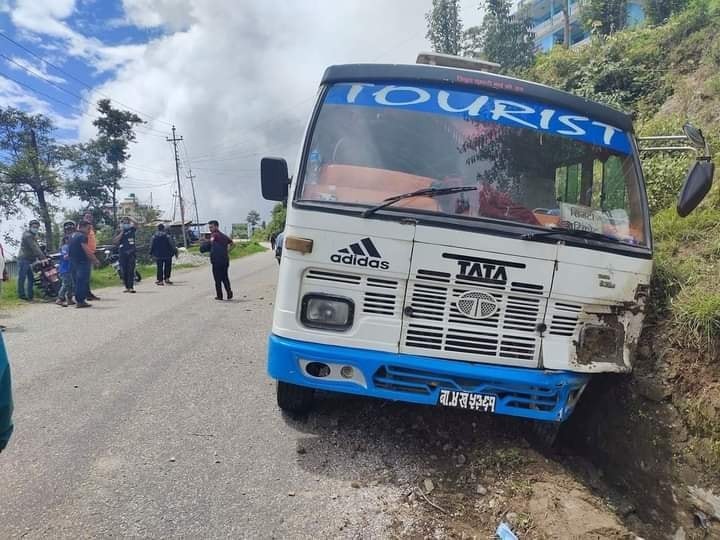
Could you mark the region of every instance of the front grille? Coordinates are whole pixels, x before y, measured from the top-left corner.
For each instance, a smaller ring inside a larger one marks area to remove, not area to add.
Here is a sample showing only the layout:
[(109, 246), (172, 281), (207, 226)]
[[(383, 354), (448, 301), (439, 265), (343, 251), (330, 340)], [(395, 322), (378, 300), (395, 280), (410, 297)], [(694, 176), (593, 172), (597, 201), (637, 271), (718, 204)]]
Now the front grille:
[(351, 274), (327, 271), (323, 270), (311, 269), (306, 273), (305, 280), (314, 281), (336, 283), (344, 283), (356, 285), (359, 285), (362, 280), (362, 276)]
[[(512, 359), (528, 362), (536, 358), (538, 341), (537, 326), (542, 320), (545, 303), (543, 285), (514, 282), (508, 285), (493, 283), (477, 283), (477, 279), (468, 279), (462, 276), (454, 277), (448, 273), (420, 269), (417, 273), (408, 292), (408, 304), (412, 314), (406, 324), (404, 343), (408, 348), (430, 351), (445, 351), (456, 355)], [(463, 293), (481, 288), (494, 297), (499, 307), (496, 313), (487, 319), (470, 319), (458, 310), (457, 300)]]
[(373, 376), (373, 382), (375, 386), (387, 390), (424, 395), (430, 395), (439, 389), (444, 389), (494, 395), (507, 407), (521, 409), (533, 409), (541, 411), (550, 411), (554, 409), (560, 397), (561, 389), (556, 386), (544, 386), (540, 387), (505, 383), (501, 384), (479, 378), (463, 378), (451, 376), (440, 376), (434, 373), (391, 365), (380, 366)]
[(578, 318), (582, 310), (582, 306), (575, 304), (555, 301), (552, 305), (550, 312), (550, 321), (551, 319), (549, 334), (559, 336), (573, 336), (578, 324)]
[(395, 280), (340, 272), (315, 269), (309, 269), (305, 275), (306, 283), (318, 284), (338, 287), (351, 286), (353, 290), (359, 289), (364, 291), (362, 303), (362, 312), (369, 315), (395, 317), (399, 316), (398, 299), (399, 282)]

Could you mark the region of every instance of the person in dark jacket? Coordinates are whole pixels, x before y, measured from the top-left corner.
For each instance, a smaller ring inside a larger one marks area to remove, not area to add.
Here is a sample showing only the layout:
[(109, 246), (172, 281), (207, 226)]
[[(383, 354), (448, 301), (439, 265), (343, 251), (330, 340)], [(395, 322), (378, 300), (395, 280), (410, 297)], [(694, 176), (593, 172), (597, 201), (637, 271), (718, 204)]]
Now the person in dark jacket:
[(28, 229), (23, 233), (18, 258), (18, 272), (17, 289), (18, 297), (23, 300), (29, 301), (33, 301), (33, 292), (34, 276), (32, 268), (32, 264), (38, 261), (47, 262), (47, 258), (40, 247), (37, 238), (39, 232), (40, 224), (38, 220), (33, 219), (29, 223)]
[(157, 276), (156, 285), (163, 286), (164, 284), (173, 285), (172, 281), (170, 280), (172, 267), (172, 257), (178, 257), (178, 250), (172, 237), (165, 232), (165, 225), (161, 223), (157, 227), (157, 232), (152, 236), (150, 251), (150, 255), (155, 258), (157, 267)]
[(200, 252), (209, 252), (215, 284), (216, 292), (215, 300), (223, 300), (223, 287), (224, 285), (228, 301), (234, 297), (228, 275), (229, 265), (229, 253), (234, 245), (233, 240), (219, 230), (219, 224), (217, 220), (212, 220), (207, 223), (211, 234), (210, 240), (202, 244), (200, 248)]
[(134, 284), (135, 280), (136, 260), (136, 229), (134, 224), (128, 216), (124, 216), (121, 221), (121, 227), (118, 233), (113, 239), (113, 244), (118, 247), (120, 268), (123, 278), (126, 293), (135, 293)]

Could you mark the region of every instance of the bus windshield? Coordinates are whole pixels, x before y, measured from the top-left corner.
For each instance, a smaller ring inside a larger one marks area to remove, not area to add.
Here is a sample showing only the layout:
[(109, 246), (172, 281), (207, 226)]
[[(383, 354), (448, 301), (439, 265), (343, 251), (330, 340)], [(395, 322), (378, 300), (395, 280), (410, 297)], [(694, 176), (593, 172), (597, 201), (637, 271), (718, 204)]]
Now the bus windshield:
[(298, 196), (299, 200), (372, 207), (393, 196), (422, 189), (471, 186), (477, 189), (432, 197), (417, 196), (405, 199), (389, 208), (420, 211), (485, 220), (499, 220), (550, 229), (570, 229), (599, 233), (616, 242), (648, 246), (647, 215), (630, 139), (622, 130), (569, 111), (520, 98), (490, 92), (449, 89), (438, 87), (359, 83), (330, 86), (313, 128)]

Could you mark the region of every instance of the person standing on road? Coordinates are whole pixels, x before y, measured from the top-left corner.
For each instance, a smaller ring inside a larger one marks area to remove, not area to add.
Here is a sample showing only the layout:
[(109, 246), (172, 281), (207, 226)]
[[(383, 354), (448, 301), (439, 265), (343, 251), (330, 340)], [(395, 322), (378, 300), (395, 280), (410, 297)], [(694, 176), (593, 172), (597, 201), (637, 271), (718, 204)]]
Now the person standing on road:
[(88, 242), (88, 235), (90, 224), (85, 221), (81, 221), (78, 225), (78, 230), (72, 236), (69, 245), (69, 252), (71, 272), (72, 278), (75, 285), (75, 292), (76, 308), (86, 308), (91, 306), (87, 301), (90, 285), (91, 265), (97, 265), (99, 262), (94, 253), (89, 247)]
[[(96, 253), (97, 247), (97, 241), (96, 234), (94, 226), (94, 215), (90, 212), (86, 212), (83, 217), (84, 221), (89, 222), (88, 241), (88, 246), (94, 254)], [(87, 296), (88, 300), (100, 300), (90, 289)], [(91, 274), (92, 272), (92, 266), (91, 268)]]
[[(2, 244), (0, 244), (0, 300), (2, 297), (2, 293), (3, 283), (9, 281), (9, 276), (7, 271), (5, 267), (5, 259), (4, 250)], [(0, 331), (6, 330), (6, 327), (0, 324)]]
[(33, 294), (34, 276), (32, 268), (32, 264), (38, 261), (46, 262), (47, 258), (41, 249), (37, 240), (37, 236), (39, 232), (40, 225), (39, 221), (33, 219), (29, 223), (29, 228), (23, 233), (18, 258), (18, 280), (17, 285), (18, 297), (23, 300), (29, 301), (33, 301)]
[(75, 222), (69, 221), (64, 223), (64, 235), (60, 252), (60, 260), (58, 268), (58, 272), (61, 280), (61, 285), (56, 304), (62, 307), (66, 307), (70, 305), (75, 305), (73, 299), (74, 289), (74, 285), (72, 277), (69, 249), (70, 240), (72, 236), (76, 231)]
[(150, 251), (151, 256), (155, 258), (157, 267), (156, 284), (161, 286), (165, 284), (172, 285), (172, 281), (170, 281), (172, 266), (172, 257), (178, 257), (178, 250), (173, 239), (165, 232), (165, 225), (161, 223), (157, 227), (157, 232), (152, 236)]
[(224, 285), (228, 301), (233, 298), (233, 294), (228, 274), (229, 266), (229, 252), (234, 246), (233, 240), (219, 230), (219, 224), (217, 220), (212, 220), (207, 223), (211, 234), (209, 241), (201, 245), (200, 252), (210, 252), (210, 258), (216, 291), (216, 300), (223, 300), (223, 287)]
[(124, 216), (121, 220), (121, 227), (118, 233), (113, 239), (113, 244), (117, 246), (119, 251), (119, 263), (125, 287), (124, 293), (135, 293), (134, 284), (135, 280), (136, 260), (136, 228), (130, 217)]

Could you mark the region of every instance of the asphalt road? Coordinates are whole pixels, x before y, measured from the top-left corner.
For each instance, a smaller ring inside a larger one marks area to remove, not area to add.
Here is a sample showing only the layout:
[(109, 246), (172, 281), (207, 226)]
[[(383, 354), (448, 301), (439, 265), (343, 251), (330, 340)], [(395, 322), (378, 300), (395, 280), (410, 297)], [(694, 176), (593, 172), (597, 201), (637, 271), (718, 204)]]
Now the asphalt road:
[(123, 294), (121, 288), (101, 290), (102, 299), (87, 311), (40, 303), (0, 314), (14, 377), (16, 433), (0, 459), (0, 538), (360, 538), (417, 537), (492, 538), (499, 521), (508, 520), (527, 538), (628, 538), (604, 499), (597, 474), (559, 460), (549, 460), (532, 449), (517, 432), (517, 423), (506, 418), (337, 395), (319, 395), (315, 411), (303, 419), (287, 418), (276, 409), (274, 385), (265, 372), (266, 342), (271, 320), (278, 266), (269, 252), (231, 262), (234, 301), (215, 302), (209, 267), (177, 273), (173, 287), (143, 282), (135, 295)]
[[(5, 336), (14, 375), (16, 433), (6, 452), (0, 455), (0, 537), (217, 537), (284, 538), (288, 537), (380, 536), (389, 523), (383, 507), (398, 496), (394, 487), (381, 485), (358, 487), (363, 471), (345, 469), (342, 462), (318, 449), (318, 439), (331, 438), (338, 418), (327, 417), (327, 422), (295, 422), (282, 416), (275, 406), (274, 384), (265, 373), (266, 338), (270, 327), (277, 265), (269, 252), (231, 262), (235, 301), (215, 302), (208, 267), (177, 273), (175, 286), (157, 287), (151, 282), (139, 284), (136, 296), (105, 288), (92, 309), (84, 310), (37, 304), (2, 316), (8, 328)], [(379, 457), (367, 467), (383, 469)]]

